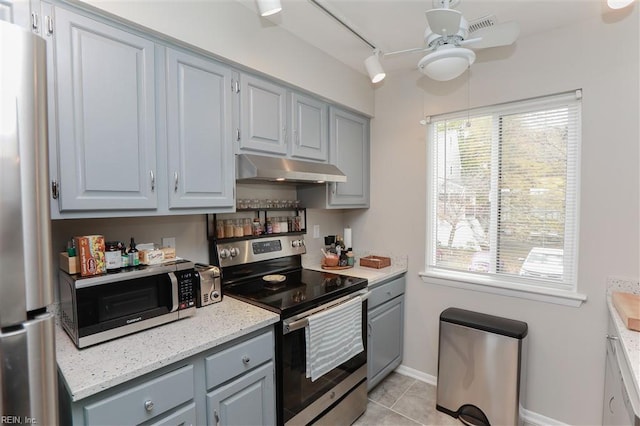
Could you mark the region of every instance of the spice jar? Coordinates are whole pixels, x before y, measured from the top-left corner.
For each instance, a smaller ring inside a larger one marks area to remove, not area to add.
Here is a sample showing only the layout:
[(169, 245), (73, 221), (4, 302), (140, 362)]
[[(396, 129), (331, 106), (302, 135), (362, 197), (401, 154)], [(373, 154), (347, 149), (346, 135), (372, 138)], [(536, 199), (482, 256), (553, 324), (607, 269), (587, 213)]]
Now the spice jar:
[(120, 269), (122, 264), (121, 255), (121, 250), (119, 246), (119, 242), (115, 241), (105, 242), (105, 255), (106, 267), (107, 271), (115, 271)]
[(220, 239), (221, 238), (225, 238), (224, 220), (217, 220), (216, 223), (216, 238)]
[(280, 220), (278, 217), (274, 217), (273, 219), (272, 217), (272, 232), (275, 233), (280, 233), (281, 231), (281, 225)]
[(243, 219), (243, 235), (246, 236), (251, 236), (252, 234), (252, 222), (250, 218), (247, 218)]
[(254, 236), (258, 236), (262, 234), (262, 226), (260, 222), (259, 218), (255, 217), (253, 220), (252, 232)]
[(286, 216), (284, 216), (280, 218), (280, 229), (282, 233), (285, 233), (289, 231), (288, 226), (288, 221)]
[(227, 238), (232, 238), (234, 235), (234, 227), (233, 220), (229, 219), (224, 221), (224, 237)]
[(273, 228), (271, 220), (268, 218), (267, 217), (265, 224), (265, 233), (268, 234), (272, 234), (273, 232)]
[(242, 237), (244, 234), (243, 225), (241, 220), (239, 219), (237, 219), (234, 223), (234, 232), (233, 236), (236, 237)]

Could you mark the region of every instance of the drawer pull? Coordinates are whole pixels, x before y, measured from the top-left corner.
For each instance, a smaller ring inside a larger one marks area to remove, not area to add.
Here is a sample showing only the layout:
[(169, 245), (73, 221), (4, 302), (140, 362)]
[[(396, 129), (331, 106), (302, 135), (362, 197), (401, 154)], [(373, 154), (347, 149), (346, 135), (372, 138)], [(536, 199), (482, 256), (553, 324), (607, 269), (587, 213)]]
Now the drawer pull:
[(153, 410), (154, 406), (154, 405), (153, 401), (149, 400), (148, 400), (144, 402), (145, 411), (150, 412)]
[(610, 335), (608, 334), (607, 333), (606, 338), (610, 340), (617, 341), (618, 339), (618, 337), (614, 335)]
[(246, 365), (248, 365), (250, 362), (250, 357), (246, 355), (244, 357), (243, 355), (242, 362)]

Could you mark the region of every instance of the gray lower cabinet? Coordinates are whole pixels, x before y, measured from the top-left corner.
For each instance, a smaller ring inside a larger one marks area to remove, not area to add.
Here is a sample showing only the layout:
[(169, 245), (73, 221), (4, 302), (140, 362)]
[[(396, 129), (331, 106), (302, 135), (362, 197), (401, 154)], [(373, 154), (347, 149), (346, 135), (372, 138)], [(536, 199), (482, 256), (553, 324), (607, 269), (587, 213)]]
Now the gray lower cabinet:
[(64, 377), (59, 377), (60, 425), (163, 425), (167, 426), (208, 424), (215, 425), (275, 425), (275, 399), (274, 334), (272, 326), (222, 345), (220, 349), (209, 350), (81, 400), (73, 402), (64, 385)]
[(286, 97), (287, 93), (286, 88), (246, 73), (241, 73), (239, 78), (240, 112), (240, 122), (237, 130), (238, 152), (259, 152), (285, 156), (287, 152), (287, 144)]
[(367, 358), (368, 370), (367, 374), (368, 380), (368, 390), (372, 389), (390, 373), (401, 364), (403, 355), (404, 317), (404, 302), (405, 280), (404, 276), (381, 283), (372, 288), (368, 304), (368, 335)]
[(232, 137), (231, 110), (231, 69), (214, 61), (176, 50), (168, 48), (166, 60), (167, 66), (167, 145), (169, 209), (189, 208), (234, 207), (234, 154), (230, 142)]
[(157, 209), (156, 120), (155, 67), (155, 45), (150, 40), (60, 7), (55, 7), (55, 81), (48, 80), (57, 100), (57, 139), (58, 181), (53, 183), (56, 188), (53, 195), (58, 197), (58, 206), (55, 210), (64, 211)]
[(269, 362), (225, 385), (216, 388), (207, 394), (207, 410), (208, 424), (223, 425), (253, 425), (258, 426), (275, 424), (275, 409), (274, 362)]

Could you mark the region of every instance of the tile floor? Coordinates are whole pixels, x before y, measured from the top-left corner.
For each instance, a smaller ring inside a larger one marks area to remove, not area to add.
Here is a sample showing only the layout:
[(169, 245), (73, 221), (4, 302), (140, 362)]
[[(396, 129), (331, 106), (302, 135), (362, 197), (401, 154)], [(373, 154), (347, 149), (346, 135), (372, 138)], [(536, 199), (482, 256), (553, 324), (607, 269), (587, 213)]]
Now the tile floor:
[(461, 425), (458, 420), (436, 410), (436, 387), (416, 379), (393, 372), (370, 392), (368, 396), (369, 400), (366, 412), (355, 422), (353, 426), (370, 426), (387, 425), (391, 426), (440, 425)]

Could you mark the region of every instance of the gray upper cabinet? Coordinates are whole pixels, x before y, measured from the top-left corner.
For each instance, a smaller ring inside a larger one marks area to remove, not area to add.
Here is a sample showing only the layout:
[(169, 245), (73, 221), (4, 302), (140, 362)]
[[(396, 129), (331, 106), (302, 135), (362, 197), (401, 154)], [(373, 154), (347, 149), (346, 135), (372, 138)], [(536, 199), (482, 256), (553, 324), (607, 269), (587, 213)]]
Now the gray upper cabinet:
[(328, 112), (328, 108), (327, 104), (316, 99), (297, 93), (291, 93), (291, 118), (292, 122), (291, 129), (292, 134), (291, 149), (291, 157), (295, 158), (317, 160), (324, 162), (328, 161), (328, 123), (327, 118)]
[(336, 165), (347, 177), (347, 182), (329, 184), (328, 207), (369, 207), (370, 179), (369, 171), (370, 167), (369, 119), (335, 107), (330, 107), (330, 132), (329, 136), (330, 152), (330, 163)]
[(58, 168), (59, 212), (94, 210), (134, 210), (155, 209), (157, 205), (156, 184), (155, 62), (154, 42), (61, 8), (56, 8), (55, 57), (57, 92)]
[(0, 20), (10, 22), (32, 31), (37, 32), (40, 24), (40, 20), (38, 15), (34, 9), (33, 15), (31, 12), (31, 7), (35, 0), (0, 0)]
[(167, 127), (168, 141), (167, 146), (169, 205), (169, 209), (182, 208), (233, 207), (234, 203), (233, 191), (235, 182), (234, 155), (230, 141), (232, 140), (231, 107), (231, 69), (214, 61), (172, 49), (167, 49)]
[(243, 73), (240, 77), (240, 106), (239, 151), (256, 151), (270, 154), (287, 155), (286, 130), (286, 89), (268, 81)]

